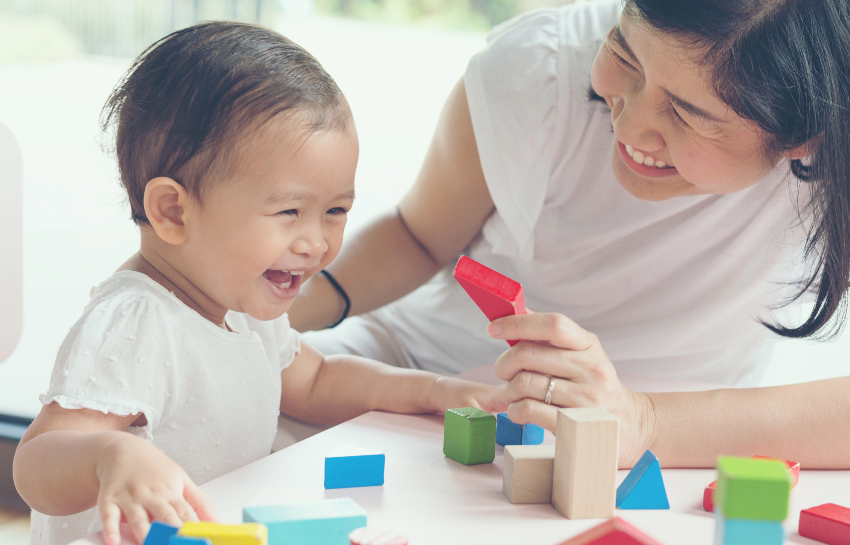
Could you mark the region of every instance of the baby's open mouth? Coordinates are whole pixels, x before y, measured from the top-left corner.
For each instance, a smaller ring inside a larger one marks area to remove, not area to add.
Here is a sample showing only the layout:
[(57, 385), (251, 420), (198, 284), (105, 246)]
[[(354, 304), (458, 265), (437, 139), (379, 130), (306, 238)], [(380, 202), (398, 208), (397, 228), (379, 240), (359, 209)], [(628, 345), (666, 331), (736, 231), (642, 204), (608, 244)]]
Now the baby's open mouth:
[(282, 289), (286, 289), (292, 286), (293, 276), (302, 276), (305, 271), (291, 271), (273, 270), (269, 269), (264, 272), (263, 275), (266, 279), (273, 283)]

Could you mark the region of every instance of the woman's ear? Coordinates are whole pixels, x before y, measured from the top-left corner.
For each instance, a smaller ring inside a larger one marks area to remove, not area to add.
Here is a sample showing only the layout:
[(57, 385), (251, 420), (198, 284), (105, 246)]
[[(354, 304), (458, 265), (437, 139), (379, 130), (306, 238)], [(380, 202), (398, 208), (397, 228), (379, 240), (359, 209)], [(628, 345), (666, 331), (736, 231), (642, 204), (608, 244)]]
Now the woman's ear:
[(817, 148), (821, 140), (820, 136), (811, 139), (803, 144), (789, 150), (783, 152), (782, 156), (790, 160), (796, 160), (803, 159), (812, 155)]
[(147, 219), (161, 240), (172, 245), (182, 245), (186, 240), (186, 215), (189, 196), (185, 188), (171, 178), (163, 177), (157, 177), (147, 183), (144, 196), (144, 208)]

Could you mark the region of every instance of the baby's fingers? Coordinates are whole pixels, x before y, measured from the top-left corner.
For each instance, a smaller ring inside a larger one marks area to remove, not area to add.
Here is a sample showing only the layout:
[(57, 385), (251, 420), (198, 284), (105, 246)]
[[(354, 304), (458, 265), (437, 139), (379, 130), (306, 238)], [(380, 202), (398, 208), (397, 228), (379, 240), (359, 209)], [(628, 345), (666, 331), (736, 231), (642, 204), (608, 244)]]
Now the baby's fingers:
[(131, 530), (131, 531), (138, 543), (143, 543), (150, 529), (150, 519), (147, 510), (141, 505), (137, 503), (133, 503), (128, 506), (122, 506), (123, 511)]
[(103, 529), (103, 533), (105, 545), (119, 545), (121, 540), (119, 526), (121, 519), (121, 510), (115, 503), (109, 502), (103, 502), (99, 507)]
[(188, 475), (184, 477), (184, 488), (183, 495), (187, 506), (195, 518), (191, 519), (184, 518), (183, 520), (192, 520), (217, 521), (212, 504), (208, 498), (191, 480)]
[(175, 502), (170, 503), (164, 500), (156, 500), (147, 507), (147, 511), (149, 512), (153, 519), (173, 526), (180, 527), (185, 519), (181, 516), (180, 511), (174, 503)]

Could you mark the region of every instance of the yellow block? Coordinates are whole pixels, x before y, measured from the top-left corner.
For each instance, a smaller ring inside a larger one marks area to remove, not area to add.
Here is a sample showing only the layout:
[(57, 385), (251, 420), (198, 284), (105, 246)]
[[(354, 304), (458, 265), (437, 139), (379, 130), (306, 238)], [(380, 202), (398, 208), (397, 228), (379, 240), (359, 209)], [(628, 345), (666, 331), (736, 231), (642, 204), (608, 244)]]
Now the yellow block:
[(186, 522), (178, 532), (178, 535), (190, 537), (201, 537), (210, 539), (213, 545), (267, 545), (268, 537), (267, 527), (260, 523), (245, 523), (237, 525), (230, 525), (207, 522)]

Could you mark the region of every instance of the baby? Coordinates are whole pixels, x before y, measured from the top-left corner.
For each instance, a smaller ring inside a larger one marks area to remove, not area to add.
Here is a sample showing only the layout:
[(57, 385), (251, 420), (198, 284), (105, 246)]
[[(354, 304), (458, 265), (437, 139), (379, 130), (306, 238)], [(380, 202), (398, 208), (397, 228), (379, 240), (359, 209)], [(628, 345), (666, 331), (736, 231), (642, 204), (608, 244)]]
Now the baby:
[(42, 410), (21, 440), (13, 466), (19, 494), (32, 506), (32, 544), (63, 544), (103, 528), (107, 545), (119, 543), (119, 521), (126, 520), (137, 540), (144, 539), (152, 519), (178, 525), (183, 521), (213, 519), (213, 507), (197, 486), (270, 453), (280, 412), (308, 422), (333, 424), (373, 410), (407, 413), (433, 413), (460, 406), (476, 406), (490, 412), (506, 408), (503, 389), (412, 370), (403, 370), (354, 356), (325, 356), (303, 343), (285, 315), (302, 283), (326, 267), (340, 251), (347, 214), (353, 203), (358, 141), (348, 104), (332, 78), (308, 52), (271, 30), (246, 24), (212, 22), (178, 31), (154, 44), (138, 58), (106, 103), (104, 125), (115, 128), (120, 173), (141, 238), (140, 250), (92, 292), (90, 302), (60, 348)]

